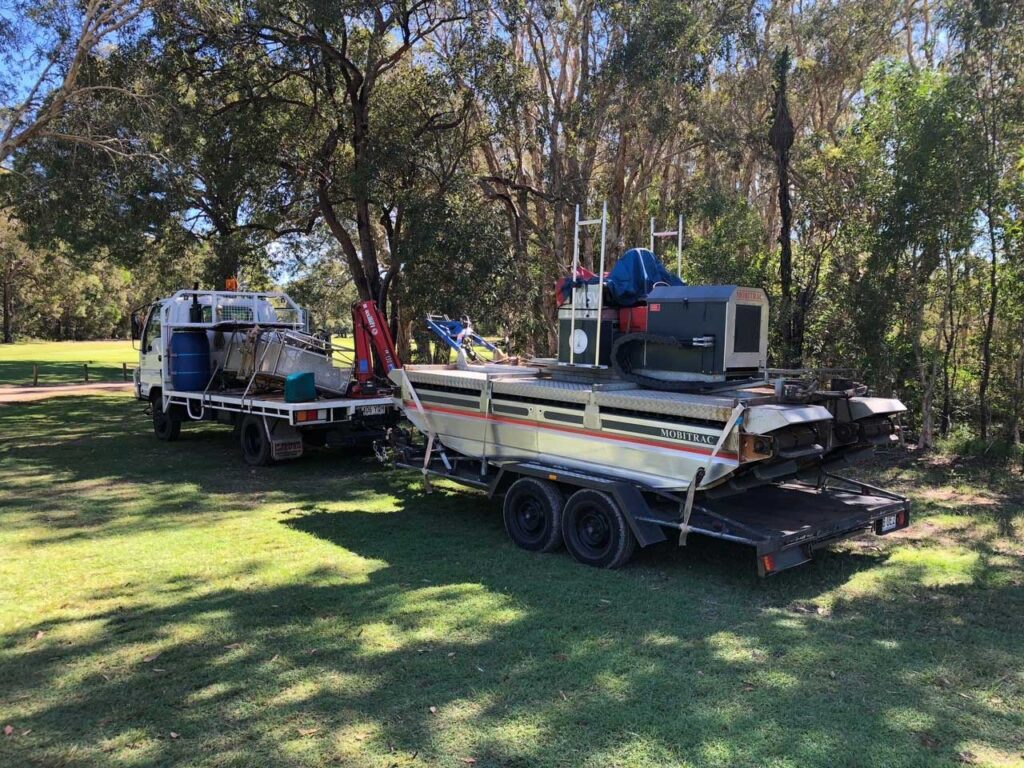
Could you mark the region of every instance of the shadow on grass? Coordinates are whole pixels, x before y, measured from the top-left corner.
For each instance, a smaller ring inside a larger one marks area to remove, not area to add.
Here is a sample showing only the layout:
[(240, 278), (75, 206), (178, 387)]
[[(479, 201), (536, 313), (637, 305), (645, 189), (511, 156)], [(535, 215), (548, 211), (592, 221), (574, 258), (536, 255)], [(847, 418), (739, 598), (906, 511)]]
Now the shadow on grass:
[[(0, 699), (29, 703), (17, 726), (30, 736), (0, 741), (0, 762), (41, 764), (281, 766), (321, 764), (463, 766), (691, 765), (910, 766), (952, 763), (965, 744), (979, 742), (1000, 756), (1020, 757), (1024, 719), (1008, 702), (1019, 700), (1022, 608), (1021, 563), (980, 551), (949, 576), (928, 559), (925, 542), (892, 553), (865, 549), (830, 553), (814, 566), (765, 583), (755, 579), (749, 551), (721, 544), (642, 551), (635, 566), (613, 573), (583, 569), (565, 557), (520, 552), (505, 540), (497, 507), (476, 493), (442, 489), (427, 497), (413, 475), (377, 471), (369, 461), (319, 454), (295, 464), (253, 474), (237, 457), (225, 431), (194, 430), (177, 446), (154, 445), (123, 401), (97, 397), (44, 444), (33, 443), (29, 419), (0, 443), (0, 476), (27, 470), (95, 495), (103, 483), (131, 488), (112, 509), (83, 511), (81, 520), (54, 524), (39, 510), (29, 520), (47, 531), (40, 544), (179, 526), (209, 526), (242, 508), (365, 564), (354, 576), (321, 563), (291, 585), (221, 586), (257, 574), (273, 554), (254, 550), (250, 562), (224, 567), (213, 587), (202, 576), (180, 575), (163, 583), (158, 593), (131, 585), (91, 597), (117, 605), (64, 618), (39, 620), (0, 637)], [(3, 505), (24, 510), (48, 491), (27, 481)], [(63, 623), (89, 627), (75, 642), (62, 643)], [(168, 510), (178, 486), (188, 489), (183, 508)], [(145, 662), (143, 647), (161, 647), (160, 658)], [(176, 452), (180, 459), (167, 470), (156, 466)], [(38, 408), (42, 422), (64, 409)]]
[[(979, 739), (1008, 754), (1021, 748), (1011, 726), (1020, 719), (972, 696), (963, 699), (942, 680), (960, 665), (984, 667), (992, 676), (1013, 669), (1022, 647), (1017, 638), (1000, 631), (1007, 614), (1024, 606), (1020, 588), (1002, 589), (979, 605), (970, 584), (943, 590), (942, 601), (915, 612), (882, 596), (852, 601), (828, 619), (779, 608), (790, 595), (712, 584), (718, 573), (697, 583), (671, 575), (654, 591), (643, 568), (620, 574), (582, 573), (563, 558), (526, 555), (486, 539), (489, 549), (465, 547), (465, 530), (438, 531), (433, 515), (311, 512), (285, 524), (387, 564), (363, 582), (193, 594), (199, 585), (183, 581), (173, 587), (182, 600), (162, 608), (139, 603), (78, 619), (98, 624), (91, 640), (68, 647), (8, 645), (0, 669), (4, 690), (14, 699), (56, 685), (87, 659), (112, 659), (108, 674), (95, 672), (75, 681), (66, 700), (43, 707), (18, 724), (38, 734), (37, 754), (56, 760), (71, 743), (97, 764), (160, 764), (193, 755), (197, 741), (218, 756), (210, 764), (282, 766), (371, 752), (406, 763), (416, 754), (425, 765), (456, 764), (466, 755), (487, 766), (580, 765), (619, 762), (760, 765), (786, 756), (794, 765), (854, 765), (926, 765), (931, 755), (914, 730), (944, 734), (954, 715), (954, 735)], [(136, 644), (159, 641), (180, 624), (199, 625), (212, 640), (165, 645), (157, 664), (123, 657)], [(910, 566), (887, 573), (886, 581), (913, 582), (923, 574)], [(45, 622), (22, 629), (22, 637), (60, 629)], [(1001, 716), (1007, 730), (991, 728)], [(332, 731), (350, 739), (331, 740)]]

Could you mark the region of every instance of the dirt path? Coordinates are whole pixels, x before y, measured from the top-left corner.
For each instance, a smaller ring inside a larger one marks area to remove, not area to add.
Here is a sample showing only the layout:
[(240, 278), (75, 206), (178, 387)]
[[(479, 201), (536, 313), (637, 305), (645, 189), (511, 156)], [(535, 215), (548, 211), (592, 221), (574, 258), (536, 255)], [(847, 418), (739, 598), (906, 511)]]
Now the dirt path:
[(85, 395), (123, 392), (130, 393), (134, 385), (130, 382), (97, 382), (93, 383), (69, 384), (34, 386), (0, 386), (0, 404), (6, 404), (35, 401), (58, 396)]

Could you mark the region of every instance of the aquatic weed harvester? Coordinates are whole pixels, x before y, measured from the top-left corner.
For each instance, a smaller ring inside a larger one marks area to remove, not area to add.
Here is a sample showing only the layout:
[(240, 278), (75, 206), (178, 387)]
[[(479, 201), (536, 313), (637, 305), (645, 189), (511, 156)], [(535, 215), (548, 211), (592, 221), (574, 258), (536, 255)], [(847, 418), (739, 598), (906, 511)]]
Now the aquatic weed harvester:
[[(572, 273), (558, 284), (558, 355), (520, 365), (483, 362), (481, 356), (466, 354), (465, 323), (443, 324), (433, 315), (427, 325), (460, 355), (454, 365), (396, 365), (387, 372), (395, 388), (395, 402), (423, 439), (393, 429), (377, 451), (384, 460), (423, 472), (425, 480), (440, 476), (503, 498), (504, 525), (517, 546), (546, 553), (564, 545), (577, 561), (610, 569), (625, 564), (636, 549), (676, 537), (683, 546), (691, 533), (754, 546), (761, 576), (809, 561), (815, 549), (868, 530), (883, 535), (909, 525), (909, 501), (898, 495), (835, 473), (898, 438), (897, 417), (906, 410), (899, 400), (869, 396), (867, 388), (834, 371), (773, 371), (767, 367), (769, 301), (762, 289), (736, 286), (689, 286), (667, 270), (653, 252), (655, 235), (652, 224), (651, 248), (630, 250), (605, 274), (604, 233), (606, 217), (581, 222), (578, 210)], [(579, 266), (579, 234), (583, 227), (599, 223), (602, 230), (599, 272), (590, 273)]]

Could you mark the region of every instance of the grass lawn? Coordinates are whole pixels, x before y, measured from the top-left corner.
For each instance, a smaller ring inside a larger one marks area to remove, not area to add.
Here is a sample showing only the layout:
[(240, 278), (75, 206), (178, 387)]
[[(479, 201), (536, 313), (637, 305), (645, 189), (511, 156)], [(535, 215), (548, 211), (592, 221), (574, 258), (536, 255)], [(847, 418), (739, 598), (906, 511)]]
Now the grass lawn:
[[(68, 342), (32, 341), (0, 346), (0, 385), (30, 385), (33, 380), (33, 364), (39, 365), (39, 384), (79, 383), (84, 380), (83, 364), (88, 364), (90, 381), (123, 381), (122, 363), (127, 363), (130, 370), (138, 365), (139, 354), (128, 340), (106, 340), (102, 341)], [(354, 343), (352, 336), (334, 338), (333, 342), (340, 352), (337, 364), (350, 364)], [(490, 359), (490, 354), (485, 350), (478, 350), (484, 359)], [(452, 352), (449, 359), (454, 362), (456, 354)]]
[(384, 471), (367, 458), (323, 452), (258, 472), (245, 466), (225, 427), (186, 427), (178, 444), (157, 443), (139, 405), (120, 395), (0, 406), (0, 728), (0, 766), (439, 766), (448, 768), (554, 766), (931, 766), (1024, 764), (1024, 531), (1019, 479), (960, 466), (907, 461), (875, 477), (914, 494), (918, 516), (909, 533), (845, 546), (805, 568), (759, 582), (748, 551), (702, 543), (644, 551), (622, 572), (601, 572), (575, 565), (566, 555), (534, 555), (514, 548), (503, 534), (499, 509), (475, 492), (443, 487), (428, 497), (414, 474)]
[(0, 344), (0, 385), (20, 385), (31, 384), (33, 379), (33, 364), (39, 364), (39, 384), (50, 384), (80, 382), (84, 380), (83, 364), (88, 364), (90, 381), (122, 381), (122, 363), (127, 363), (130, 369), (138, 365), (138, 352), (132, 349), (131, 341), (121, 340), (78, 342), (22, 342), (14, 344)]

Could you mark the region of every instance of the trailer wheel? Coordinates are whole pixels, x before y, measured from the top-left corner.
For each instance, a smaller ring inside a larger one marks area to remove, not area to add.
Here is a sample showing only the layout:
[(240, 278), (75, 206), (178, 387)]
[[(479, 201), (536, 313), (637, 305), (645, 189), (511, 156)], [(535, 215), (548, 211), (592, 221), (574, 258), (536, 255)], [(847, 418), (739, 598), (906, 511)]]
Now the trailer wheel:
[(249, 414), (243, 419), (239, 433), (243, 456), (247, 464), (251, 466), (267, 466), (273, 462), (271, 444), (261, 417)]
[(552, 552), (562, 544), (561, 516), (565, 498), (557, 486), (550, 482), (529, 477), (523, 477), (514, 482), (504, 496), (503, 517), (506, 530), (515, 544), (524, 549), (537, 552)]
[(563, 536), (567, 549), (576, 561), (595, 567), (614, 569), (622, 566), (631, 558), (636, 546), (636, 541), (624, 514), (610, 494), (590, 489), (581, 489), (571, 496), (563, 512), (562, 521)]
[(159, 395), (153, 398), (151, 405), (152, 418), (154, 431), (158, 439), (165, 441), (175, 441), (180, 437), (181, 421), (172, 417), (170, 413), (164, 411), (162, 397)]

